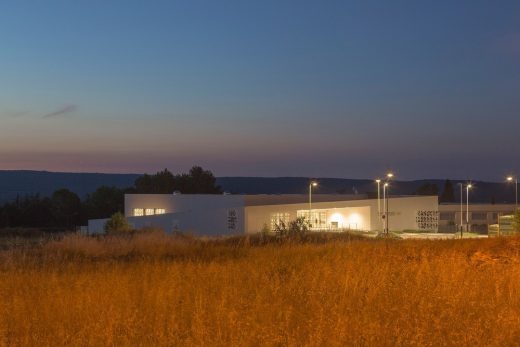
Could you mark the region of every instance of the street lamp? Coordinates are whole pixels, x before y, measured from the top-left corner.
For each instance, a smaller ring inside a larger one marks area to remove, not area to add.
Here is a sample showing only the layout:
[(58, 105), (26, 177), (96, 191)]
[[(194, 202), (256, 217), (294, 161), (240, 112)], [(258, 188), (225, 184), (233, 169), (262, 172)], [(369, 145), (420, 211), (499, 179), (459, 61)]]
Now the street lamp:
[(389, 183), (387, 182), (385, 182), (383, 187), (383, 191), (384, 209), (385, 210), (384, 215), (385, 219), (384, 220), (384, 232), (387, 236), (388, 234), (388, 197), (387, 193), (389, 185)]
[(461, 239), (463, 236), (463, 183), (458, 183), (458, 184), (460, 187), (460, 225)]
[(391, 172), (386, 173), (387, 181), (385, 184), (386, 191), (385, 193), (386, 197), (385, 210), (385, 227), (386, 233), (388, 236), (389, 232), (389, 195), (388, 190), (389, 186), (389, 182), (394, 176), (395, 175)]
[(311, 221), (312, 201), (312, 188), (317, 186), (319, 184), (315, 181), (311, 181), (309, 184), (309, 228), (312, 226)]
[(515, 184), (515, 210), (518, 210), (518, 178), (513, 176), (508, 176), (507, 179), (508, 182), (514, 182)]
[(377, 184), (377, 190), (378, 208), (378, 216), (381, 221), (381, 211), (380, 194), (380, 189), (381, 179), (376, 179), (375, 181)]
[(466, 224), (466, 228), (468, 232), (470, 231), (469, 218), (469, 190), (473, 187), (471, 183), (468, 183), (466, 186)]

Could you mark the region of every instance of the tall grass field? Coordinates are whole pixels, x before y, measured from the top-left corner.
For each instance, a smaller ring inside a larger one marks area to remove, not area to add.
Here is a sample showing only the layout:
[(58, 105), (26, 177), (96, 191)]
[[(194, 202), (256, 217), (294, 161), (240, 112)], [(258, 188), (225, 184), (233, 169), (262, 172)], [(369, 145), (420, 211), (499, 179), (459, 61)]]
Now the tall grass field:
[(71, 236), (41, 244), (11, 247), (0, 251), (0, 346), (507, 346), (520, 344), (520, 238), (505, 238), (468, 240), (418, 241), (335, 239), (324, 242), (255, 242), (251, 239), (207, 240), (169, 236), (156, 232), (129, 236), (98, 238)]

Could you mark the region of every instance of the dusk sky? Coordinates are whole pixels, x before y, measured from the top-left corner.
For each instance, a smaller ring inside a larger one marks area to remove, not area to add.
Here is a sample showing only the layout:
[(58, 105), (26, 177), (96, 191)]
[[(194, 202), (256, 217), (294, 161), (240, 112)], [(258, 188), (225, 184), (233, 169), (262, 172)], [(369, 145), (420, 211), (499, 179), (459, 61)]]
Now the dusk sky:
[(74, 1), (2, 1), (0, 5), (0, 169), (30, 169), (60, 171), (153, 173), (166, 167), (175, 172), (185, 171), (195, 164), (211, 170), (218, 176), (290, 176), (372, 178), (392, 168), (401, 179), (430, 178), (483, 179), (500, 181), (506, 173), (520, 172), (520, 1), (171, 1)]

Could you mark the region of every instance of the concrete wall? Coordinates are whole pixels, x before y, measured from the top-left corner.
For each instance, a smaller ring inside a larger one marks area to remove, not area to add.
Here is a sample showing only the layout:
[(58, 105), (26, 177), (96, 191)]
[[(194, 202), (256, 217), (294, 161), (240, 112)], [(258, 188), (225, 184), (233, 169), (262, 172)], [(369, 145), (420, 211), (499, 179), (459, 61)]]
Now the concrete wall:
[(104, 227), (105, 223), (109, 220), (106, 218), (104, 219), (96, 219), (88, 220), (87, 233), (90, 234), (100, 234), (104, 233)]
[[(359, 224), (358, 229), (370, 231), (383, 229), (383, 225), (378, 213), (378, 203), (377, 199), (365, 199), (361, 200), (324, 202), (314, 202), (312, 205), (313, 212), (320, 210), (326, 210), (329, 218), (337, 212), (345, 222), (344, 227), (351, 227), (354, 223), (353, 218), (356, 218)], [(397, 231), (408, 230), (415, 230), (420, 229), (417, 220), (419, 211), (427, 211), (436, 217), (438, 212), (438, 198), (435, 196), (416, 196), (412, 197), (389, 198), (389, 229)], [(271, 215), (275, 213), (288, 213), (291, 220), (297, 218), (297, 211), (301, 211), (308, 210), (309, 206), (307, 202), (298, 204), (269, 205), (257, 206), (247, 206), (245, 211), (246, 217), (246, 233), (255, 233), (261, 231), (265, 225), (270, 227), (271, 221)], [(437, 231), (437, 227), (427, 228), (427, 230)], [(381, 208), (384, 206), (381, 200)]]
[[(288, 197), (270, 196), (255, 197), (239, 195), (180, 195), (158, 194), (126, 194), (125, 199), (125, 215), (128, 219), (130, 224), (137, 228), (151, 226), (162, 228), (166, 232), (177, 230), (194, 234), (210, 236), (229, 235), (244, 233), (253, 233), (261, 231), (264, 225), (271, 226), (271, 213), (288, 213), (291, 221), (297, 217), (297, 211), (308, 211), (309, 206), (307, 202), (272, 205), (273, 201), (277, 201), (283, 198), (287, 201), (293, 201), (297, 197)], [(326, 211), (327, 218), (326, 225), (331, 226), (333, 222), (337, 222), (338, 228), (370, 230), (383, 230), (383, 225), (378, 213), (378, 199), (359, 199), (343, 201), (336, 201), (339, 195), (331, 198), (326, 202), (314, 201), (312, 205), (313, 211)], [(417, 230), (418, 211), (438, 212), (439, 205), (435, 196), (416, 196), (408, 197), (389, 198), (389, 230)], [(165, 214), (136, 217), (132, 215), (135, 208), (165, 209)], [(89, 233), (103, 232), (103, 227), (106, 220), (89, 220)], [(263, 201), (272, 203), (264, 205), (254, 205)], [(300, 194), (299, 201), (304, 200), (305, 196)]]
[[(416, 219), (421, 218), (422, 224), (428, 224), (428, 213), (437, 218), (437, 223), (432, 224), (438, 224), (438, 216), (439, 208), (437, 196), (412, 196), (406, 197), (389, 198), (389, 229), (397, 231), (409, 230), (438, 231), (438, 226), (421, 228)], [(375, 214), (375, 221), (379, 220)], [(417, 214), (421, 211), (421, 215)]]
[[(512, 214), (515, 209), (515, 204), (473, 204), (469, 203), (469, 228), (474, 231), (486, 231), (489, 225), (497, 223), (499, 215), (505, 215)], [(439, 204), (439, 210), (441, 214), (440, 226), (443, 230), (450, 231), (460, 230), (461, 227), (466, 229), (466, 211), (467, 207), (464, 202), (462, 206), (463, 213), (460, 212), (461, 207), (460, 203), (452, 203), (448, 204)]]
[[(139, 194), (126, 194), (125, 199), (125, 215), (131, 221), (140, 225), (153, 225), (160, 226), (167, 232), (171, 232), (175, 225), (181, 232), (187, 232), (197, 235), (215, 236), (220, 235), (230, 235), (244, 232), (244, 197), (237, 195), (207, 195), (201, 194), (193, 195)], [(163, 208), (168, 216), (161, 215), (134, 217), (133, 212), (135, 208)]]

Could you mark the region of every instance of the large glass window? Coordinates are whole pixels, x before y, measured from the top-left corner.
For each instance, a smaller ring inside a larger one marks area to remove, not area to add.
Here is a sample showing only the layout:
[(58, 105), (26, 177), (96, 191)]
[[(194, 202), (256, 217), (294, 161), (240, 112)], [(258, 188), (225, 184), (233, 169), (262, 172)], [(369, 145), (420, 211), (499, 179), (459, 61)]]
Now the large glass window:
[(165, 214), (165, 209), (163, 208), (156, 208), (155, 210), (155, 214)]
[(281, 224), (285, 224), (287, 227), (290, 221), (290, 214), (288, 213), (272, 213), (271, 215), (270, 222), (271, 230), (274, 231), (276, 230), (278, 226), (281, 226)]
[(133, 213), (134, 216), (143, 216), (144, 214), (144, 209), (142, 208), (134, 208)]
[(310, 218), (309, 217), (309, 211), (307, 210), (299, 210), (301, 211), (297, 211), (297, 217), (299, 218), (303, 217), (306, 221), (310, 221), (310, 228), (314, 230), (319, 229), (326, 229), (328, 228), (327, 221), (327, 211), (319, 211), (315, 210), (311, 211)]
[(154, 215), (155, 213), (155, 209), (153, 208), (146, 208), (145, 213), (145, 215), (149, 216), (150, 215)]

